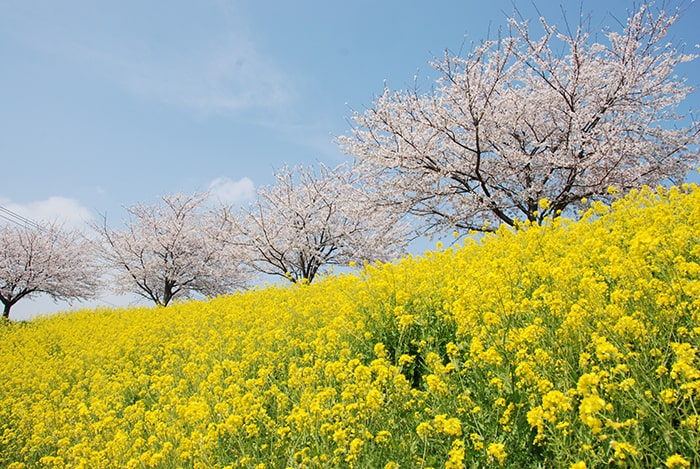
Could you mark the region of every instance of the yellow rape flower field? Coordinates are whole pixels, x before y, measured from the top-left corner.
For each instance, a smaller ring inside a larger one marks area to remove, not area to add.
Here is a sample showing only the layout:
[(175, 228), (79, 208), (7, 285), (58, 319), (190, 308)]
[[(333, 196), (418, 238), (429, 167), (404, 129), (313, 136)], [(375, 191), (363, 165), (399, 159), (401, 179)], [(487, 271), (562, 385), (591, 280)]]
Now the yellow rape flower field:
[(563, 219), (465, 240), (462, 245), (389, 264), (367, 265), (359, 272), (327, 277), (311, 285), (266, 288), (205, 301), (192, 301), (165, 308), (80, 311), (0, 326), (0, 466), (10, 468), (364, 468), (563, 467), (700, 467), (700, 325), (700, 188), (687, 185), (679, 188), (636, 191), (608, 207), (594, 202), (578, 222)]

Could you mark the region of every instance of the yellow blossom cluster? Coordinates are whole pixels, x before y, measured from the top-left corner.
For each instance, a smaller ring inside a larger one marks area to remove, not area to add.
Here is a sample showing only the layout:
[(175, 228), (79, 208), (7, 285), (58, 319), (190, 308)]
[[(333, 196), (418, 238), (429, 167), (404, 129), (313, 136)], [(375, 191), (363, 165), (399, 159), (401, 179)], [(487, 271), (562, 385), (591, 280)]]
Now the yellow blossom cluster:
[(700, 467), (700, 324), (700, 189), (694, 186), (633, 192), (608, 207), (594, 201), (577, 222), (561, 218), (464, 240), (462, 245), (385, 264), (369, 264), (350, 274), (327, 277), (316, 283), (288, 287), (272, 286), (205, 301), (184, 302), (164, 308), (99, 309), (60, 314), (23, 323), (0, 323), (0, 467), (12, 468), (361, 468), (564, 467)]

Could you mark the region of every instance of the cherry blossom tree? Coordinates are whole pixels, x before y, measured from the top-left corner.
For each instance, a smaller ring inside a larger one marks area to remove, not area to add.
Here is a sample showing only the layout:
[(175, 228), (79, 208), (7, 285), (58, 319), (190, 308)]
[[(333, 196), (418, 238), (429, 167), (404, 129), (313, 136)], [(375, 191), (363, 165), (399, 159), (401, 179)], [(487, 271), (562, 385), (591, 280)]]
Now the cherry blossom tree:
[(367, 195), (359, 189), (359, 174), (345, 164), (332, 169), (320, 164), (318, 171), (310, 167), (285, 168), (275, 174), (276, 183), (258, 190), (257, 200), (236, 214), (232, 209), (221, 212), (222, 225), (226, 225), (229, 242), (244, 248), (248, 254), (248, 265), (260, 272), (285, 278), (294, 283), (301, 281), (311, 282), (324, 266), (333, 265), (347, 266), (354, 262), (389, 260), (399, 255), (408, 242), (406, 225), (402, 223), (399, 216), (368, 205), (366, 201)]
[(699, 123), (678, 112), (679, 105), (693, 88), (677, 75), (678, 65), (697, 58), (664, 39), (681, 13), (666, 14), (645, 3), (628, 18), (621, 31), (606, 30), (603, 43), (594, 41), (584, 19), (574, 31), (567, 26), (562, 30), (540, 18), (543, 36), (534, 38), (528, 23), (516, 14), (509, 21), (509, 35), (476, 45), (463, 57), (448, 54), (431, 64), (441, 76), (432, 91), (420, 93), (419, 89), (392, 91), (387, 86), (369, 109), (353, 115), (353, 130), (338, 141), (373, 177), (369, 180), (381, 196), (379, 202), (421, 216), (427, 231), (454, 228), (489, 231), (502, 223), (514, 225), (523, 220), (538, 222), (577, 205), (583, 198), (604, 199), (610, 186), (620, 191), (667, 181), (677, 182), (698, 165)]
[(97, 296), (99, 284), (99, 272), (89, 243), (80, 232), (64, 230), (56, 224), (44, 224), (31, 227), (23, 227), (6, 225), (0, 226), (0, 301), (3, 305), (3, 318), (9, 319), (11, 307), (22, 299), (45, 294), (57, 301), (64, 300), (69, 301), (93, 298)]
[(204, 209), (206, 194), (183, 195), (176, 194), (163, 196), (160, 203), (151, 206), (139, 204), (126, 209), (130, 217), (124, 230), (119, 231), (108, 228), (106, 218), (102, 224), (94, 226), (102, 239), (101, 252), (106, 265), (114, 272), (113, 290), (118, 293), (134, 293), (152, 301), (157, 305), (166, 306), (175, 298), (188, 298), (197, 293), (208, 296), (228, 293), (247, 284), (248, 272), (236, 262), (237, 256), (231, 252), (232, 247), (224, 245), (216, 234), (220, 227), (215, 226), (215, 217)]

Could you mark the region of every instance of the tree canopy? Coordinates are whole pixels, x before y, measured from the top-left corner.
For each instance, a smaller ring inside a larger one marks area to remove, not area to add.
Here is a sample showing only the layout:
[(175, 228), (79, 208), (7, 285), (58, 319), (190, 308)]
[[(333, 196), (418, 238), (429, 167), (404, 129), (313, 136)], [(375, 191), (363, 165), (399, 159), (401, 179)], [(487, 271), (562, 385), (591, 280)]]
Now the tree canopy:
[(148, 206), (139, 204), (126, 208), (130, 217), (124, 230), (114, 230), (108, 227), (106, 221), (101, 225), (95, 227), (102, 239), (102, 257), (113, 274), (113, 289), (119, 293), (131, 292), (152, 301), (157, 305), (167, 306), (172, 300), (180, 297), (187, 298), (197, 293), (208, 296), (226, 293), (244, 286), (249, 280), (244, 270), (234, 256), (227, 252), (227, 248), (215, 234), (214, 216), (203, 211), (203, 204), (207, 197), (203, 194), (175, 194), (163, 196), (160, 203)]
[(333, 169), (320, 165), (317, 171), (310, 167), (283, 168), (275, 174), (276, 183), (259, 189), (257, 200), (237, 214), (232, 211), (222, 213), (229, 230), (228, 241), (239, 245), (247, 255), (249, 265), (262, 273), (284, 277), (295, 283), (301, 280), (311, 282), (323, 267), (329, 265), (348, 265), (353, 262), (388, 260), (398, 255), (407, 243), (407, 227), (402, 224), (398, 215), (370, 205), (367, 201), (367, 194), (359, 189), (362, 175), (348, 165), (341, 165)]
[(607, 29), (604, 41), (598, 42), (583, 19), (576, 28), (560, 28), (540, 18), (542, 35), (536, 38), (529, 23), (516, 15), (509, 19), (507, 35), (475, 45), (464, 57), (447, 53), (432, 64), (440, 76), (434, 89), (423, 93), (418, 88), (393, 91), (387, 87), (368, 110), (354, 113), (351, 133), (338, 139), (342, 146), (373, 179), (371, 183), (381, 195), (375, 202), (418, 215), (428, 231), (449, 228), (489, 230), (502, 223), (513, 225), (525, 220), (536, 222), (574, 206), (583, 198), (604, 199), (611, 186), (622, 192), (647, 184), (681, 180), (698, 162), (699, 123), (676, 111), (692, 88), (677, 73), (678, 66), (697, 57), (666, 41), (667, 34), (681, 13), (656, 11), (647, 2), (630, 15), (622, 30)]
[(91, 246), (80, 232), (71, 230), (63, 230), (61, 226), (54, 224), (42, 224), (22, 227), (6, 225), (0, 226), (0, 301), (3, 305), (3, 318), (9, 318), (11, 307), (22, 299), (45, 294), (56, 300), (71, 301), (96, 297), (100, 277)]

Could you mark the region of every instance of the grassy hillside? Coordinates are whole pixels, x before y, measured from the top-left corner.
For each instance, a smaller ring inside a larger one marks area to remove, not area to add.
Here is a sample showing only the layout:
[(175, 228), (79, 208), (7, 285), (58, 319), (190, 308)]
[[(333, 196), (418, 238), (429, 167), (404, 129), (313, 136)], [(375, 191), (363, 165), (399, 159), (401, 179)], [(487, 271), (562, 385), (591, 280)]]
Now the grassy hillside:
[(313, 285), (265, 289), (202, 302), (188, 302), (165, 308), (83, 311), (0, 327), (0, 467), (170, 468), (391, 468), (530, 467), (700, 467), (700, 364), (700, 189), (693, 186), (669, 190), (646, 190), (623, 198), (610, 209), (596, 203), (580, 222), (560, 220), (514, 232), (505, 230), (459, 247), (390, 264), (365, 267), (361, 274), (330, 277)]

